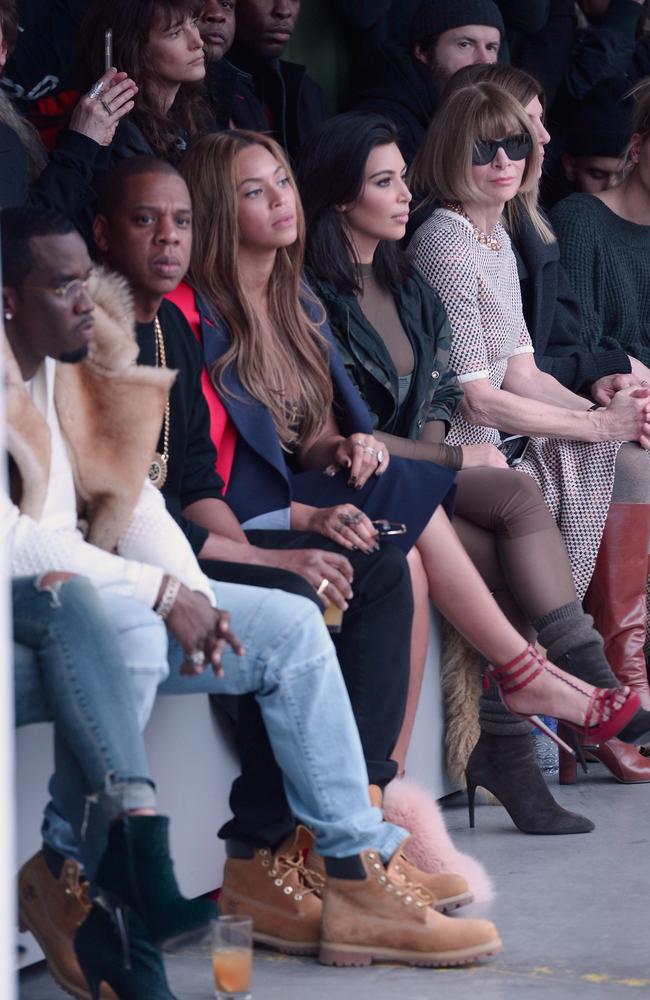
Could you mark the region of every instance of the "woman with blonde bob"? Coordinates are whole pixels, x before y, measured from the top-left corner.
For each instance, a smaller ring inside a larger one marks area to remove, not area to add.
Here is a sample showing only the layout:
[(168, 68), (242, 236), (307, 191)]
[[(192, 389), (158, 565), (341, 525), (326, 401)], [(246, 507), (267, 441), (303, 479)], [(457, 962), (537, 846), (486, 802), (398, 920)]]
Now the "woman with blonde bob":
[[(507, 233), (501, 221), (505, 206), (517, 197), (542, 241), (553, 241), (553, 233), (537, 207), (537, 187), (540, 174), (541, 143), (524, 108), (502, 88), (493, 83), (481, 82), (455, 88), (438, 110), (413, 169), (413, 186), (432, 203), (441, 203), (415, 233), (408, 254), (445, 303), (452, 329), (451, 363), (466, 394), (447, 438), (448, 444), (499, 443), (501, 432), (530, 435), (526, 455), (518, 468), (536, 480), (562, 532), (570, 557), (578, 597), (583, 598), (592, 576), (612, 496), (617, 458), (625, 441), (639, 442), (644, 449), (650, 448), (649, 389), (623, 388), (606, 407), (597, 408), (537, 368), (523, 314), (516, 262)], [(638, 541), (642, 549), (648, 538)]]
[[(650, 381), (650, 375), (644, 365), (612, 342), (602, 345), (585, 343), (585, 331), (590, 327), (590, 315), (574, 295), (561, 261), (558, 241), (547, 243), (538, 233), (518, 196), (504, 206), (504, 223), (516, 252), (524, 314), (535, 350), (536, 364), (566, 387), (604, 406), (619, 389)], [(603, 635), (605, 655), (620, 683), (633, 687), (647, 705), (649, 695), (646, 662), (643, 648), (647, 629), (646, 591), (648, 570), (643, 541), (650, 533), (650, 466), (642, 447), (628, 442), (617, 453), (613, 490), (595, 568), (584, 601), (585, 610), (593, 615), (596, 628)], [(536, 137), (542, 160), (550, 136), (544, 125), (545, 94), (539, 82), (524, 71), (508, 64), (466, 66), (447, 82), (441, 101), (468, 84), (486, 82), (500, 85), (523, 106)], [(650, 759), (616, 741), (591, 750), (623, 784), (650, 781)], [(575, 782), (575, 762), (561, 767), (560, 781)], [(575, 203), (595, 203), (599, 200), (589, 197)], [(587, 239), (575, 241), (586, 249)], [(620, 283), (612, 282), (623, 297)], [(609, 329), (620, 324), (609, 322)], [(632, 230), (640, 227), (626, 223)]]
[[(195, 235), (189, 276), (201, 321), (200, 332), (207, 369), (238, 436), (225, 498), (245, 527), (288, 528), (318, 532), (347, 549), (369, 550), (378, 543), (379, 533), (373, 517), (406, 524), (406, 530), (393, 537), (406, 553), (415, 549), (425, 572), (431, 597), (445, 615), (492, 664), (506, 664), (493, 675), (501, 687), (514, 670), (519, 680), (507, 694), (508, 705), (516, 711), (541, 709), (541, 701), (558, 699), (556, 710), (594, 725), (595, 719), (585, 700), (591, 690), (541, 660), (501, 613), (458, 540), (442, 505), (452, 499), (454, 472), (431, 463), (389, 458), (387, 447), (373, 436), (368, 413), (345, 373), (320, 307), (302, 277), (305, 236), (302, 208), (288, 163), (280, 147), (265, 135), (232, 131), (202, 137), (188, 152), (181, 168), (193, 201)], [(604, 709), (617, 729), (618, 712), (636, 713), (625, 691)]]

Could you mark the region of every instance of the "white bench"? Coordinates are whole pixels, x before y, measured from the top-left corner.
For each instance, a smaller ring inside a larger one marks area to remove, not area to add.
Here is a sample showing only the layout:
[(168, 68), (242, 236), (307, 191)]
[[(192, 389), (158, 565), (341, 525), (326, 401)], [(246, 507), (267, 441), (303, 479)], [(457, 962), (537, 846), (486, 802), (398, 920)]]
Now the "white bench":
[[(218, 829), (230, 816), (228, 798), (231, 784), (239, 770), (226, 722), (212, 709), (209, 699), (202, 695), (159, 697), (146, 731), (145, 740), (152, 774), (157, 785), (159, 810), (171, 817), (171, 845), (177, 877), (182, 890), (189, 897), (219, 887), (224, 861), (224, 844), (216, 836)], [(426, 666), (413, 734), (407, 758), (407, 774), (438, 798), (454, 790), (445, 772), (444, 743), (444, 717), (440, 684), (440, 643), (437, 617), (434, 613)], [(53, 768), (52, 727), (50, 723), (22, 727), (16, 732), (17, 841), (18, 867), (40, 849), (40, 829), (43, 809), (47, 801), (47, 784)], [(31, 934), (20, 934), (20, 968), (42, 959), (42, 954)]]

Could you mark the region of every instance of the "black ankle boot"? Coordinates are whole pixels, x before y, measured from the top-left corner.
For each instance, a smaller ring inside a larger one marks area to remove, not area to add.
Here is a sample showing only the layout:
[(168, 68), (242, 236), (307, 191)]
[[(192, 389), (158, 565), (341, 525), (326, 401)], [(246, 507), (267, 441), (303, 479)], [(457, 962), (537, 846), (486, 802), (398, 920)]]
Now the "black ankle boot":
[[(605, 656), (603, 639), (593, 626), (593, 618), (583, 612), (578, 600), (559, 608), (533, 623), (538, 635), (538, 641), (545, 648), (548, 659), (567, 672), (580, 679), (597, 687), (609, 688), (621, 686)], [(650, 712), (640, 708), (625, 728), (617, 734), (617, 738), (626, 743), (642, 743), (650, 739)]]
[(157, 816), (127, 816), (112, 824), (106, 849), (99, 864), (96, 879), (99, 895), (105, 897), (108, 904), (117, 903), (137, 912), (154, 942), (161, 943), (193, 936), (201, 932), (218, 913), (216, 905), (208, 899), (189, 900), (181, 895), (175, 877), (168, 847), (168, 817)]
[(119, 931), (113, 918), (100, 905), (95, 904), (87, 918), (76, 933), (74, 945), (79, 964), (89, 986), (92, 1000), (99, 1000), (101, 983), (107, 983), (115, 992), (120, 1000), (176, 1000), (168, 985), (161, 953), (152, 943), (148, 936), (144, 925), (135, 912), (131, 912), (128, 928), (124, 928), (124, 937)]
[(483, 731), (468, 761), (466, 772), (470, 827), (474, 827), (474, 799), (476, 787), (480, 786), (491, 792), (506, 809), (517, 828), (525, 833), (542, 835), (586, 833), (594, 830), (594, 825), (589, 819), (565, 810), (555, 801), (537, 764), (530, 734), (518, 735), (496, 735)]

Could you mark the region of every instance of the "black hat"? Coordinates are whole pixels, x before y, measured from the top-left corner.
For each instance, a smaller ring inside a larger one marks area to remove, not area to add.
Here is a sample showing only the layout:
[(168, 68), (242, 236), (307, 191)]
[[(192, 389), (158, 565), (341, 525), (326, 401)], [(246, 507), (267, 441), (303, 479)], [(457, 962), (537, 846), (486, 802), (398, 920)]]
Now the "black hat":
[(622, 156), (631, 137), (632, 125), (633, 102), (631, 98), (625, 99), (624, 96), (630, 85), (624, 80), (616, 78), (600, 80), (584, 99), (575, 106), (566, 135), (566, 152), (575, 156), (597, 156), (618, 157)]
[(410, 30), (411, 43), (423, 42), (448, 30), (467, 25), (486, 25), (498, 28), (503, 37), (505, 30), (502, 15), (493, 0), (425, 0), (417, 10), (411, 21)]

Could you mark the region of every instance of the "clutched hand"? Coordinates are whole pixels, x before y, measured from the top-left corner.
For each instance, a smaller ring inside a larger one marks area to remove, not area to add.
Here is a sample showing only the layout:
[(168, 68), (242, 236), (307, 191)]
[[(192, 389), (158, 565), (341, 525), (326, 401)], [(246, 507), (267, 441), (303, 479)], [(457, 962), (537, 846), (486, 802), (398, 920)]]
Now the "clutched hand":
[(356, 433), (346, 438), (341, 440), (336, 449), (334, 457), (335, 466), (349, 470), (348, 485), (360, 490), (372, 475), (379, 476), (385, 472), (389, 464), (390, 456), (386, 446), (370, 434)]
[(236, 655), (243, 655), (245, 650), (230, 627), (230, 616), (228, 612), (213, 608), (205, 595), (181, 586), (171, 609), (166, 618), (167, 626), (186, 653), (180, 673), (190, 676), (201, 674), (210, 662), (217, 678), (223, 676), (222, 657), (228, 645)]
[(349, 550), (358, 549), (367, 554), (374, 551), (378, 548), (378, 532), (368, 517), (360, 510), (351, 504), (341, 504), (328, 508), (313, 508), (309, 518), (308, 529), (330, 538)]

